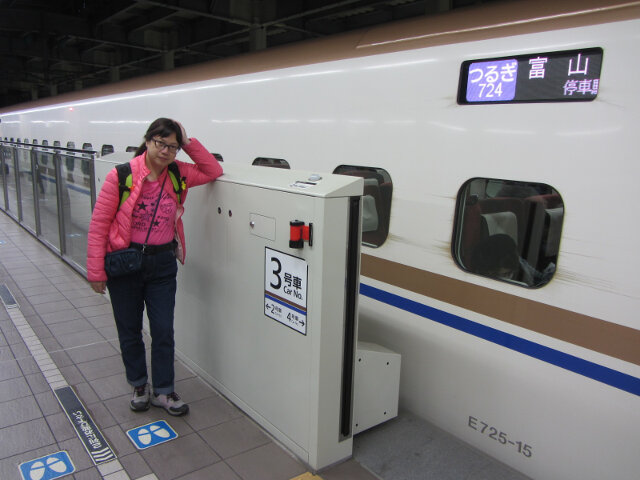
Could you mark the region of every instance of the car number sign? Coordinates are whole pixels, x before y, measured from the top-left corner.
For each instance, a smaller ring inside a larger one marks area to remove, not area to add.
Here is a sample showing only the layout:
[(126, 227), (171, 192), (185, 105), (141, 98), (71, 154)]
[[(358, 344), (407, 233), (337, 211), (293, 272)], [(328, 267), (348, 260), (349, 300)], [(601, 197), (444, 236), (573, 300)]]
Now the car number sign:
[(265, 280), (264, 311), (265, 315), (295, 330), (304, 335), (307, 333), (307, 294), (308, 266), (306, 260), (265, 247)]

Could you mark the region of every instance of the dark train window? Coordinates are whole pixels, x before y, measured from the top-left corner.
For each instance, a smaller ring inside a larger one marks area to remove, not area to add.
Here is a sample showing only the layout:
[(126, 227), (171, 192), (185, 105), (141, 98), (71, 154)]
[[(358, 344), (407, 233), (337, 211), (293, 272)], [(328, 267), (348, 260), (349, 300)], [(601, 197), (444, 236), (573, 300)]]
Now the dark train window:
[[(81, 170), (85, 177), (85, 181), (88, 181), (88, 177), (90, 176), (91, 170), (91, 163), (90, 159), (92, 154), (83, 153), (83, 158), (80, 165)], [(93, 150), (92, 143), (83, 143), (82, 150)]]
[[(67, 181), (70, 182), (75, 183), (75, 178), (73, 172), (75, 169), (75, 157), (73, 153), (67, 152), (68, 153), (64, 156), (65, 160), (65, 164), (67, 172)], [(69, 140), (66, 144), (66, 148), (71, 149), (75, 149), (75, 142)]]
[(364, 178), (362, 233), (362, 243), (367, 246), (378, 247), (384, 243), (388, 236), (390, 219), (393, 185), (391, 178), (387, 171), (381, 168), (347, 165), (340, 165), (332, 173), (337, 174), (356, 176)]
[(101, 156), (107, 155), (114, 152), (114, 148), (113, 145), (108, 145), (104, 144), (106, 145), (102, 145), (101, 152)]
[(59, 141), (54, 141), (53, 146), (55, 147), (59, 147), (61, 146), (61, 142)]
[[(40, 162), (44, 165), (48, 165), (49, 161), (49, 155), (48, 155), (44, 153), (40, 153), (38, 156)], [(42, 140), (41, 144), (44, 148), (49, 146), (49, 144), (48, 140)], [(43, 150), (44, 149), (39, 150), (42, 152)]]
[(252, 165), (257, 166), (263, 166), (275, 168), (289, 169), (291, 168), (289, 164), (286, 160), (282, 159), (262, 157), (257, 157), (252, 163)]
[(547, 184), (482, 178), (475, 178), (466, 182), (461, 188), (457, 196), (456, 217), (452, 245), (452, 253), (457, 264), (465, 271), (530, 288), (542, 287), (550, 281), (556, 270), (564, 213), (563, 201), (557, 190)]
[(223, 162), (223, 156), (221, 154), (217, 153), (215, 153), (211, 152), (214, 157), (215, 157), (218, 162)]
[(125, 151), (128, 152), (136, 152), (138, 147), (134, 146), (127, 146)]

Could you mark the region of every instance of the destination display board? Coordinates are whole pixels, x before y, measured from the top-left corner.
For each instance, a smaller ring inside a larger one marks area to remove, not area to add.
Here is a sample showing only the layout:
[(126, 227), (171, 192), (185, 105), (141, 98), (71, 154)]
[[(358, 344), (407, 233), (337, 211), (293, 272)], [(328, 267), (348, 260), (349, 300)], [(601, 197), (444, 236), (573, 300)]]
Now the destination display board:
[(546, 102), (589, 101), (595, 99), (599, 91), (603, 51), (600, 47), (590, 49), (540, 53), (497, 58), (466, 61), (462, 63), (458, 96), (458, 104), (514, 103), (521, 102)]

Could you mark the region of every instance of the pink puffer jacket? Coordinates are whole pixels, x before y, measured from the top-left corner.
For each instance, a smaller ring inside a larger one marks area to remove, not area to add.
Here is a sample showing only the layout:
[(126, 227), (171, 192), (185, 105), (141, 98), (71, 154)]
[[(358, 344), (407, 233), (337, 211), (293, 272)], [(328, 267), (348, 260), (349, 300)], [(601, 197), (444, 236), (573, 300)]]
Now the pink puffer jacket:
[[(87, 277), (90, 282), (107, 281), (107, 276), (104, 269), (104, 257), (105, 253), (129, 247), (131, 239), (131, 231), (132, 213), (142, 189), (142, 184), (150, 172), (145, 163), (146, 152), (130, 161), (132, 173), (132, 186), (130, 196), (118, 210), (119, 192), (117, 173), (115, 168), (108, 173), (103, 186), (98, 196), (92, 215), (88, 233), (87, 268)], [(184, 204), (189, 188), (213, 181), (223, 173), (222, 167), (197, 139), (191, 138), (189, 144), (184, 146), (184, 150), (196, 164), (192, 164), (175, 160), (178, 165), (181, 177), (186, 177), (184, 190), (181, 195)], [(181, 219), (184, 209), (182, 205), (178, 205), (176, 213), (176, 239), (178, 243), (175, 256), (183, 263), (186, 255), (183, 224)], [(163, 189), (178, 201), (171, 181), (167, 181)], [(162, 181), (167, 172), (166, 168), (158, 180)]]

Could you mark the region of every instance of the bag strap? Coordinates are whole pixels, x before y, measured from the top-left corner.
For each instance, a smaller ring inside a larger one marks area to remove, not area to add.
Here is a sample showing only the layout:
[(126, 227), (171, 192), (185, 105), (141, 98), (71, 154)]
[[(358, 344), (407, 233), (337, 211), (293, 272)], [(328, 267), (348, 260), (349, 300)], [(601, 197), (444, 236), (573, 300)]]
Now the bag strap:
[(168, 175), (166, 175), (163, 181), (157, 201), (154, 210), (153, 215), (151, 219), (148, 232), (144, 242), (142, 251), (144, 254), (150, 234), (157, 211), (162, 195), (166, 181)]

